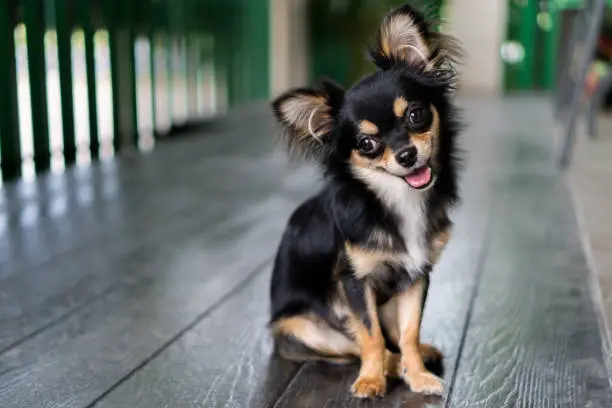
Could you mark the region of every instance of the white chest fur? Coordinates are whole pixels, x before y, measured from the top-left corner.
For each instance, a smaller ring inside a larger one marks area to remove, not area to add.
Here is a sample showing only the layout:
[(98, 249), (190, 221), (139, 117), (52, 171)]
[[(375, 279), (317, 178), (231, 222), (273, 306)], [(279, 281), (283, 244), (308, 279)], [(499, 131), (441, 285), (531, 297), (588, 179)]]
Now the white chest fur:
[(428, 259), (428, 246), (426, 240), (426, 213), (425, 202), (428, 192), (416, 190), (407, 185), (405, 181), (398, 177), (378, 171), (360, 168), (355, 170), (356, 175), (371, 187), (386, 206), (399, 216), (399, 229), (404, 241), (407, 252), (402, 258), (404, 266), (408, 271), (412, 271), (425, 265)]

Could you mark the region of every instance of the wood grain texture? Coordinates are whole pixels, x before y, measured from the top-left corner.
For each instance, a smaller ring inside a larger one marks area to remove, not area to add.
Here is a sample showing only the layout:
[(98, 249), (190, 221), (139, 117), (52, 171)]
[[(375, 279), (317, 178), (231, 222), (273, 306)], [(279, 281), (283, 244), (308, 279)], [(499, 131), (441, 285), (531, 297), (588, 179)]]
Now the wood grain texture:
[(266, 327), (269, 306), (267, 295), (269, 288), (270, 270), (268, 269), (247, 286), (167, 349), (150, 364), (114, 390), (97, 404), (97, 408), (125, 407), (138, 408), (161, 407), (269, 407), (273, 405), (299, 368), (299, 364), (289, 362), (273, 357), (271, 339)]
[(280, 206), (271, 204), (268, 209), (275, 217), (262, 217), (258, 212), (237, 218), (225, 227), (223, 231), (211, 232), (189, 242), (160, 248), (157, 253), (143, 253), (128, 264), (117, 264), (118, 272), (126, 275), (117, 288), (98, 299), (65, 320), (12, 350), (0, 358), (4, 374), (0, 375), (0, 406), (16, 407), (41, 406), (85, 406), (107, 390), (154, 354), (178, 333), (198, 318), (236, 286), (257, 266), (269, 261), (272, 248), (268, 237), (278, 237), (283, 226), (282, 219), (291, 205), (283, 201)]
[[(88, 211), (75, 211), (57, 220), (41, 219), (39, 223), (25, 232), (42, 235), (32, 245), (39, 245), (27, 262), (19, 262), (8, 268), (1, 268), (0, 289), (0, 354), (11, 348), (22, 339), (33, 335), (112, 289), (124, 272), (114, 265), (129, 263), (131, 258), (141, 257), (143, 253), (155, 253), (168, 242), (187, 242), (194, 236), (203, 234), (241, 212), (248, 201), (254, 209), (265, 207), (265, 199), (287, 183), (306, 184), (298, 178), (308, 178), (303, 168), (287, 167), (283, 155), (271, 154), (270, 142), (262, 136), (261, 141), (244, 143), (245, 152), (220, 149), (219, 138), (231, 142), (242, 134), (228, 132), (206, 138), (182, 140), (161, 149), (159, 154), (139, 157), (131, 166), (124, 165), (93, 180), (74, 175), (80, 168), (67, 173), (65, 183), (69, 190), (97, 189), (91, 185), (112, 184), (118, 195), (114, 201), (96, 196)], [(199, 151), (203, 164), (194, 158), (184, 166), (175, 166), (181, 150), (187, 158)], [(11, 246), (30, 239), (16, 232), (5, 241)], [(49, 203), (41, 196), (34, 196), (24, 203), (47, 207)], [(261, 115), (258, 121), (251, 120), (255, 129), (266, 129), (269, 122)], [(54, 189), (48, 201), (62, 199), (61, 192)], [(88, 241), (83, 231), (87, 231), (92, 241)], [(215, 155), (219, 149), (227, 152)], [(223, 177), (209, 177), (216, 173)], [(285, 188), (285, 193), (290, 194), (291, 190)], [(41, 180), (43, 185), (50, 180)]]
[(564, 183), (557, 175), (522, 174), (509, 177), (504, 201), (496, 210), (496, 217), (513, 222), (500, 222), (494, 232), (467, 335), (451, 403), (451, 407), (612, 407), (612, 396), (608, 375), (604, 366), (600, 333), (588, 282), (589, 271), (578, 239), (572, 207)]
[[(272, 141), (264, 139), (240, 141), (246, 152), (227, 150), (219, 143), (236, 143), (240, 133), (220, 127), (216, 132), (193, 143), (193, 139), (181, 140), (168, 144), (148, 155), (123, 157), (118, 161), (100, 163), (91, 168), (73, 168), (64, 175), (49, 175), (36, 182), (11, 185), (0, 191), (5, 203), (0, 218), (0, 238), (5, 235), (11, 239), (0, 239), (0, 279), (17, 274), (22, 270), (45, 264), (60, 256), (75, 254), (91, 248), (116, 243), (123, 233), (133, 230), (146, 230), (147, 234), (155, 232), (150, 223), (156, 217), (171, 217), (195, 210), (201, 205), (201, 197), (207, 190), (224, 192), (224, 178), (243, 178), (255, 169), (263, 172), (273, 168), (277, 171), (284, 158), (279, 155), (271, 155), (269, 166), (260, 166), (262, 155), (270, 156)], [(257, 120), (251, 119), (252, 130), (261, 134), (269, 134), (270, 122), (260, 116)], [(278, 177), (259, 177), (252, 180), (252, 187), (274, 184)], [(208, 177), (221, 169), (225, 177)], [(128, 247), (131, 241), (124, 241), (119, 247)], [(194, 183), (199, 183), (198, 189), (194, 189)]]
[(562, 175), (556, 170), (551, 140), (547, 137), (553, 133), (548, 115), (534, 115), (538, 107), (528, 100), (509, 111), (510, 119), (516, 123), (511, 134), (500, 140), (500, 146), (506, 153), (498, 164), (504, 169), (498, 182), (499, 200), (493, 211), (495, 223), (469, 323), (449, 407), (612, 407), (612, 394), (609, 377), (604, 365), (602, 342), (589, 281), (593, 272), (588, 269), (578, 231), (573, 206)]
[[(287, 166), (282, 156), (265, 147), (266, 136), (262, 131), (260, 144), (257, 140), (239, 145), (247, 150), (218, 148), (222, 155), (211, 159), (198, 170), (191, 168), (191, 176), (165, 181), (165, 185), (174, 182), (186, 190), (199, 194), (200, 208), (178, 217), (162, 217), (151, 221), (174, 232), (165, 236), (148, 237), (144, 231), (135, 231), (122, 239), (118, 233), (116, 239), (126, 242), (129, 238), (140, 245), (129, 247), (118, 256), (114, 251), (121, 244), (95, 247), (81, 256), (58, 256), (44, 275), (48, 282), (43, 285), (35, 273), (17, 275), (21, 280), (12, 287), (18, 296), (5, 297), (8, 313), (7, 338), (15, 336), (85, 301), (63, 320), (15, 347), (0, 357), (0, 406), (86, 406), (158, 350), (235, 287), (255, 268), (271, 258), (287, 217), (300, 199), (317, 186), (311, 172), (300, 167)], [(206, 152), (219, 146), (218, 140), (197, 138), (179, 142), (184, 152)], [(139, 208), (139, 201), (119, 195), (121, 206)], [(29, 320), (10, 316), (11, 311), (24, 312)], [(231, 133), (223, 143), (229, 143), (243, 134)], [(163, 165), (156, 169), (152, 160), (148, 171), (164, 172)], [(148, 189), (163, 188), (162, 184), (149, 184)], [(267, 123), (265, 117), (258, 116), (261, 123)], [(181, 198), (169, 196), (167, 200)]]
[[(254, 182), (242, 188), (226, 191), (227, 186), (238, 185), (250, 175), (246, 171), (238, 176), (234, 175), (225, 177), (223, 188), (213, 186), (209, 183), (202, 188), (191, 188), (199, 193), (198, 205), (190, 211), (180, 212), (174, 216), (141, 210), (150, 221), (146, 228), (132, 226), (116, 228), (108, 241), (68, 255), (59, 257), (53, 262), (49, 262), (5, 279), (1, 283), (5, 295), (0, 298), (0, 353), (12, 344), (104, 292), (120, 277), (118, 270), (112, 265), (143, 253), (155, 252), (169, 241), (188, 241), (191, 237), (215, 228), (227, 219), (243, 211), (244, 202), (251, 202), (254, 209), (265, 207), (266, 198), (278, 189), (279, 177), (274, 174), (279, 172), (273, 165), (261, 167), (260, 173), (267, 182)], [(211, 194), (224, 200), (208, 200)], [(294, 172), (288, 172), (286, 177), (293, 176)], [(182, 200), (181, 196), (175, 196), (174, 200)]]

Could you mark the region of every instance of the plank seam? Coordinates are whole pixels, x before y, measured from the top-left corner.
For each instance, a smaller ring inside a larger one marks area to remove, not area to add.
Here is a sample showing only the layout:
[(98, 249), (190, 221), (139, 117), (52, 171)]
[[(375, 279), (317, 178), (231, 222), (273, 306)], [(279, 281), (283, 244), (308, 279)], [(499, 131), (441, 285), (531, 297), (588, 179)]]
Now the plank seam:
[(164, 343), (156, 350), (117, 381), (84, 408), (92, 408), (100, 402), (107, 396), (147, 365), (174, 343), (194, 328), (198, 324), (230, 299), (234, 295), (243, 289), (261, 273), (262, 273), (271, 262), (273, 258), (269, 257), (259, 264), (241, 281), (217, 301), (207, 308), (201, 313), (190, 323)]
[(287, 382), (284, 389), (283, 390), (279, 395), (274, 404), (275, 405), (268, 405), (268, 407), (275, 408), (277, 408), (290, 388), (292, 387), (296, 380), (303, 370), (305, 366), (305, 363), (301, 363), (299, 367), (290, 378)]
[(494, 224), (492, 214), (490, 211), (487, 220), (486, 231), (483, 240), (483, 247), (476, 266), (475, 284), (470, 295), (470, 300), (468, 305), (468, 309), (465, 322), (462, 331), (452, 376), (450, 382), (447, 399), (445, 404), (445, 408), (449, 408), (450, 406), (458, 372), (462, 355), (466, 340), (468, 331), (472, 318), (474, 307), (484, 273), (484, 265), (489, 253), (491, 238)]
[(9, 344), (7, 346), (0, 350), (0, 357), (10, 351), (56, 325), (57, 325), (66, 320), (73, 315), (87, 306), (93, 303), (104, 296), (114, 291), (118, 288), (119, 284), (118, 282), (114, 282), (101, 292), (98, 294), (84, 301), (73, 308), (68, 310), (64, 313), (40, 327)]

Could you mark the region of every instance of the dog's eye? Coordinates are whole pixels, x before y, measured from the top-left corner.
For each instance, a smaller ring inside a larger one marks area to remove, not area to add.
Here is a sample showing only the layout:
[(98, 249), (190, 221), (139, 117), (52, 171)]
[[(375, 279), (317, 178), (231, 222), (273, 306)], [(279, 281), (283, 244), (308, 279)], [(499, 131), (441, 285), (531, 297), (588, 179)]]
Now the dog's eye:
[(378, 146), (378, 142), (370, 138), (366, 137), (359, 141), (358, 146), (359, 150), (364, 153), (370, 153), (374, 152), (377, 148)]
[(429, 117), (429, 112), (421, 106), (416, 106), (409, 110), (408, 116), (408, 120), (411, 125), (416, 127), (424, 125), (427, 121)]

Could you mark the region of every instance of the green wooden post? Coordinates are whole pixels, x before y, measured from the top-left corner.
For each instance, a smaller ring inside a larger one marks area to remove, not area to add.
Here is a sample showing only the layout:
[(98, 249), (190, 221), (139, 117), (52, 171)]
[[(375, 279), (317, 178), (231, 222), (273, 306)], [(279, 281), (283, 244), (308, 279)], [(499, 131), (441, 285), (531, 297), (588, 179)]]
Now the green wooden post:
[(74, 114), (73, 87), (71, 49), (71, 37), (73, 22), (68, 18), (72, 15), (67, 11), (71, 5), (69, 0), (54, 0), (55, 4), (55, 14), (57, 38), (61, 103), (62, 113), (63, 137), (63, 152), (66, 165), (70, 165), (76, 163), (75, 125)]
[(157, 119), (156, 86), (156, 80), (155, 57), (156, 35), (155, 27), (150, 27), (148, 34), (149, 42), (150, 46), (149, 63), (151, 94), (151, 107), (150, 105), (151, 112), (152, 130), (154, 138), (157, 136)]
[(157, 113), (156, 90), (156, 76), (155, 55), (157, 43), (157, 36), (156, 34), (159, 27), (160, 17), (160, 11), (156, 2), (149, 2), (148, 7), (149, 12), (147, 16), (148, 20), (147, 34), (149, 39), (150, 48), (149, 61), (149, 65), (151, 88), (151, 101), (152, 128), (153, 136), (157, 137), (158, 134), (157, 129)]
[(247, 33), (247, 20), (245, 2), (249, 0), (241, 0), (237, 5), (234, 16), (235, 20), (235, 25), (232, 31), (232, 52), (230, 55), (232, 66), (232, 78), (234, 85), (234, 102), (241, 105), (248, 97), (248, 77), (251, 69), (250, 65), (251, 63), (248, 52)]
[(353, 79), (350, 74), (351, 68), (349, 49), (349, 44), (341, 40), (341, 35), (344, 31), (341, 25), (342, 20), (329, 12), (329, 6), (327, 0), (311, 0), (308, 4), (309, 27), (310, 37), (309, 45), (311, 54), (310, 63), (311, 81), (322, 76), (329, 76), (341, 84), (347, 86)]
[(165, 50), (166, 60), (166, 92), (168, 100), (168, 109), (170, 120), (170, 125), (172, 125), (174, 121), (174, 96), (173, 92), (174, 88), (173, 57), (173, 52), (174, 48), (173, 46), (175, 38), (175, 28), (174, 19), (172, 15), (173, 7), (172, 9), (173, 0), (167, 0), (166, 5), (166, 39), (165, 44), (166, 52)]
[(47, 113), (46, 73), (44, 47), (44, 35), (45, 27), (43, 2), (39, 0), (24, 0), (25, 11), (26, 39), (28, 51), (29, 76), (34, 146), (34, 163), (36, 172), (44, 172), (50, 168), (50, 152)]
[(219, 22), (221, 26), (218, 31), (222, 43), (227, 47), (223, 50), (218, 50), (224, 55), (226, 63), (226, 75), (228, 86), (228, 103), (231, 108), (241, 102), (243, 86), (242, 87), (241, 68), (240, 63), (246, 65), (247, 61), (243, 58), (241, 45), (242, 31), (241, 17), (242, 9), (240, 2), (236, 1), (229, 4), (220, 5), (217, 7), (222, 7)]
[[(178, 36), (179, 54), (179, 60), (182, 68), (180, 73), (178, 74), (181, 79), (181, 83), (185, 91), (182, 97), (183, 101), (187, 106), (188, 102), (188, 97), (189, 91), (188, 87), (189, 83), (189, 60), (188, 56), (189, 50), (189, 45), (188, 30), (186, 14), (186, 4), (187, 0), (181, 0), (183, 1), (173, 3), (174, 7), (176, 24)], [(188, 116), (188, 112), (185, 112), (185, 116)]]
[[(223, 18), (223, 11), (221, 6), (211, 3), (212, 0), (205, 0), (205, 2), (201, 7), (206, 8), (201, 12), (206, 14), (207, 18), (210, 22), (210, 28), (213, 38), (212, 58), (213, 58), (215, 80), (220, 81), (222, 77), (225, 81), (225, 86), (229, 88), (228, 70), (229, 72), (229, 60), (228, 55), (229, 43), (227, 40), (226, 30), (223, 30), (221, 22)], [(224, 89), (229, 104), (230, 100), (229, 89)], [(217, 81), (214, 86), (219, 90), (220, 85)]]
[(236, 55), (238, 51), (237, 36), (238, 27), (237, 8), (235, 4), (229, 5), (216, 5), (218, 12), (218, 18), (216, 21), (216, 27), (215, 46), (214, 50), (215, 60), (218, 61), (217, 67), (224, 75), (226, 82), (227, 102), (229, 107), (233, 107), (237, 103), (239, 86), (236, 73), (234, 61), (237, 59)]
[(4, 180), (13, 180), (21, 177), (21, 153), (18, 124), (18, 116), (17, 81), (14, 42), (14, 5), (7, 1), (0, 1), (0, 53), (3, 57), (0, 63), (0, 89), (4, 90), (0, 94), (0, 151), (2, 175)]
[(98, 125), (97, 87), (95, 69), (95, 59), (94, 36), (95, 32), (93, 23), (92, 0), (77, 0), (75, 5), (78, 16), (78, 21), (84, 33), (85, 58), (86, 66), (86, 76), (88, 91), (88, 107), (90, 142), (90, 151), (92, 159), (98, 159), (100, 151), (100, 142)]
[(524, 51), (524, 58), (522, 62), (518, 77), (518, 84), (521, 89), (526, 90), (532, 89), (534, 85), (535, 48), (535, 44), (537, 32), (537, 9), (538, 5), (536, 0), (527, 0), (522, 4), (521, 13), (521, 21), (519, 35), (519, 40), (523, 47)]
[(245, 72), (247, 81), (247, 96), (249, 100), (260, 99), (268, 99), (270, 91), (269, 66), (270, 19), (269, 12), (269, 0), (243, 0), (243, 15), (245, 19), (244, 35), (243, 39), (246, 46), (244, 49), (246, 58), (249, 62), (249, 69)]
[(123, 149), (131, 149), (137, 146), (137, 132), (134, 66), (134, 52), (133, 31), (130, 27), (132, 8), (132, 0), (125, 0), (118, 2), (111, 0), (104, 0), (105, 19), (108, 26), (112, 81), (111, 82), (113, 98), (114, 136), (113, 144), (116, 152)]
[(134, 146), (138, 146), (139, 139), (138, 126), (137, 92), (137, 76), (136, 67), (135, 44), (136, 37), (135, 26), (135, 7), (137, 0), (122, 0), (126, 2), (126, 11), (124, 28), (127, 39), (126, 50), (128, 54), (127, 58), (129, 70), (129, 77), (125, 79), (129, 85), (130, 97), (131, 101), (129, 109), (130, 120), (132, 124), (132, 133), (128, 136), (134, 139), (132, 141)]
[(187, 44), (187, 70), (188, 116), (190, 120), (198, 116), (198, 95), (199, 93), (197, 77), (199, 60), (199, 44), (197, 31), (198, 29), (197, 11), (193, 0), (186, 0), (186, 4), (184, 8), (184, 13), (186, 32), (185, 32)]
[(228, 98), (228, 103), (231, 108), (242, 102), (244, 98), (244, 83), (242, 74), (243, 70), (248, 70), (248, 61), (244, 58), (243, 45), (243, 33), (242, 14), (244, 11), (240, 2), (236, 1), (228, 4), (218, 5), (218, 7), (223, 7), (220, 12), (219, 22), (220, 26), (217, 31), (219, 40), (219, 45), (218, 49), (220, 54), (224, 59), (226, 64), (226, 71)]

